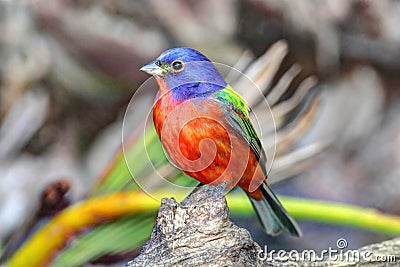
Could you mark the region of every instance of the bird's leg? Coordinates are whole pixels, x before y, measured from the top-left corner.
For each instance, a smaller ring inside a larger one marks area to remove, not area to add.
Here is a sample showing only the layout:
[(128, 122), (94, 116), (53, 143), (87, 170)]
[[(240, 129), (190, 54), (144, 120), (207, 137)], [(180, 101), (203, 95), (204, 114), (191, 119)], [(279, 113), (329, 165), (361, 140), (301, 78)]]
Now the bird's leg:
[(214, 194), (219, 193), (223, 195), (224, 190), (226, 189), (227, 183), (228, 182), (226, 182), (219, 185), (214, 185), (204, 186), (207, 184), (199, 183), (193, 190), (181, 203), (183, 205), (185, 205), (189, 199), (206, 197), (207, 195), (211, 193)]
[(200, 182), (201, 183), (197, 184), (193, 191), (188, 195), (190, 195), (195, 193), (201, 190), (205, 184)]
[(189, 198), (193, 195), (199, 192), (205, 188), (204, 185), (206, 184), (202, 183), (198, 183), (200, 184), (197, 184), (195, 188), (192, 191), (192, 192), (180, 203), (184, 205)]
[[(204, 189), (206, 184), (202, 183), (199, 183), (192, 191), (188, 196), (195, 194)], [(219, 187), (223, 189), (221, 190), (225, 190), (228, 183), (226, 182), (224, 183), (223, 183), (219, 185), (212, 185), (215, 187)]]

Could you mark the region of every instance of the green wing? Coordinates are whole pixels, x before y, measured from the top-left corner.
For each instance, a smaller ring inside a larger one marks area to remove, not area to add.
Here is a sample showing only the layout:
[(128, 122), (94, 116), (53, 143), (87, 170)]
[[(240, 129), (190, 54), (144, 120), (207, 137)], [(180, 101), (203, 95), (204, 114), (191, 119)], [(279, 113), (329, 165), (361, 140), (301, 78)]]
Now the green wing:
[(218, 91), (213, 94), (216, 100), (222, 103), (225, 110), (225, 114), (228, 120), (232, 127), (236, 129), (249, 145), (252, 150), (256, 156), (265, 174), (267, 174), (266, 169), (266, 163), (267, 159), (261, 143), (253, 126), (249, 118), (249, 114), (250, 108), (242, 97), (229, 85), (223, 89)]

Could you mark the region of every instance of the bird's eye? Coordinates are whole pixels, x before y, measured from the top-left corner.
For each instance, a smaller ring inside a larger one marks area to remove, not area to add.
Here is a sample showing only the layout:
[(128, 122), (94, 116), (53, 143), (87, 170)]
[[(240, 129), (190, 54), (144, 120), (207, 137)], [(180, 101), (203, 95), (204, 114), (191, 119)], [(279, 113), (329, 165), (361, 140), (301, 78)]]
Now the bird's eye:
[(176, 61), (173, 61), (171, 65), (173, 70), (176, 72), (179, 72), (183, 70), (184, 69), (184, 65), (183, 61), (179, 60), (174, 60)]

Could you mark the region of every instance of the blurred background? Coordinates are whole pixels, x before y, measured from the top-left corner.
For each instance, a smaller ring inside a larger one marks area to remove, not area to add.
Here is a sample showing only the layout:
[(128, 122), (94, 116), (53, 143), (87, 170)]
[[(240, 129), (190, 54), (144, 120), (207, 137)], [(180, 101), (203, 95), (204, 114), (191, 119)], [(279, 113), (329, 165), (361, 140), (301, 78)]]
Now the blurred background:
[[(313, 109), (313, 122), (290, 149), (320, 141), (327, 145), (308, 160), (301, 170), (285, 175), (284, 180), (274, 184), (273, 188), (278, 194), (348, 203), (377, 209), (386, 213), (400, 215), (400, 91), (400, 1), (392, 0), (371, 1), (353, 0), (225, 0), (213, 1), (175, 0), (171, 1), (89, 0), (18, 1), (2, 0), (0, 4), (0, 239), (3, 260), (9, 258), (24, 241), (50, 218), (69, 205), (88, 198), (89, 192), (102, 176), (121, 146), (121, 127), (126, 108), (135, 90), (149, 77), (139, 71), (140, 67), (170, 47), (187, 46), (200, 50), (214, 61), (233, 66), (239, 62), (250, 62), (263, 55), (269, 46), (282, 39), (287, 41), (289, 53), (280, 64), (267, 89), (271, 91), (295, 62), (302, 66), (301, 72), (290, 79), (287, 90), (279, 99), (280, 103), (292, 97), (307, 76), (316, 75), (320, 82), (312, 88), (322, 98), (317, 109)], [(334, 247), (338, 238), (346, 238), (350, 249), (385, 240), (392, 236), (360, 230), (300, 221), (305, 236), (299, 240), (283, 235), (273, 238), (265, 236), (254, 216), (239, 216), (232, 213), (235, 222), (249, 230), (260, 245), (268, 244), (270, 249), (325, 249), (329, 246)], [(87, 264), (99, 266), (126, 261), (134, 256), (138, 247), (113, 257), (106, 249), (89, 259)], [(149, 220), (150, 230), (154, 221)]]

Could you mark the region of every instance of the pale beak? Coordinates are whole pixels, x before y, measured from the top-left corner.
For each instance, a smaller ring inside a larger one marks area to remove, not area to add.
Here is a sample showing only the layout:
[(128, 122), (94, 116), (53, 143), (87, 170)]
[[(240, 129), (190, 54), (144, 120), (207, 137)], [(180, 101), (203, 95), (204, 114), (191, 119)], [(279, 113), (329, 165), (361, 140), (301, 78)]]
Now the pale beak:
[(140, 70), (145, 72), (151, 75), (162, 76), (164, 74), (165, 70), (159, 66), (158, 66), (154, 63), (157, 61), (153, 61), (149, 63), (140, 68)]

